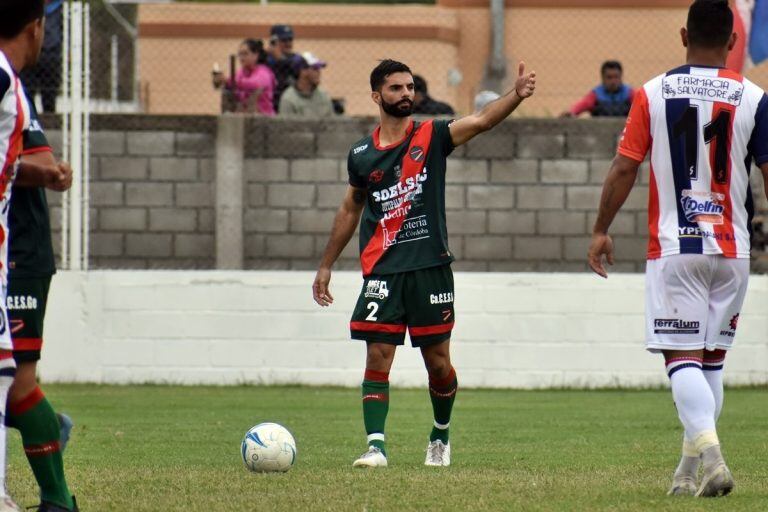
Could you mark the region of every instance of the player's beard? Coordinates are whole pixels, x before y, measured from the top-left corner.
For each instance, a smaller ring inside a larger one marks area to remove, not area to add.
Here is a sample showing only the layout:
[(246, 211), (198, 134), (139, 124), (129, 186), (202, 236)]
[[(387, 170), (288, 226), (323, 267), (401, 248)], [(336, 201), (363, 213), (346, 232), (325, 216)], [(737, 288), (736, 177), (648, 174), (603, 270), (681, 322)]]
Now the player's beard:
[(382, 108), (385, 113), (394, 117), (401, 118), (409, 117), (412, 113), (413, 109), (413, 101), (406, 99), (402, 100), (397, 103), (388, 103), (382, 97)]

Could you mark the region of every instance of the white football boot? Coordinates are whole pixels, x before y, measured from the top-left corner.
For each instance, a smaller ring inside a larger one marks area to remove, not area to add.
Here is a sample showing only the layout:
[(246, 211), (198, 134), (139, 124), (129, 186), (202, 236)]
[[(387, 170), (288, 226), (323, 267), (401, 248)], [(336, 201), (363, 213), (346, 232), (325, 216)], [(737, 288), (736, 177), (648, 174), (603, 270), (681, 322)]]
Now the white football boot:
[(378, 448), (370, 445), (368, 451), (366, 452), (353, 462), (353, 467), (373, 468), (376, 467), (387, 467), (387, 459), (383, 452)]
[(670, 496), (694, 496), (697, 491), (697, 483), (695, 477), (691, 475), (675, 475), (670, 489), (667, 494)]
[(436, 440), (428, 444), (425, 462), (426, 466), (450, 466), (450, 455), (451, 451), (450, 446), (450, 442), (445, 444), (440, 440)]
[(710, 467), (705, 467), (700, 486), (695, 496), (700, 497), (716, 497), (728, 495), (734, 488), (734, 480), (730, 471), (723, 461)]

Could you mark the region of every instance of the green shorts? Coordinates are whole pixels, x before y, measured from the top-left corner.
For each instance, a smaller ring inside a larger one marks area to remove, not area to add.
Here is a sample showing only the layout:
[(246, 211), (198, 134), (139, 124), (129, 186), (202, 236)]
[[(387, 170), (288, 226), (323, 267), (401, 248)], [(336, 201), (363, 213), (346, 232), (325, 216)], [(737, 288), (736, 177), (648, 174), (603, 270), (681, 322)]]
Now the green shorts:
[(35, 361), (39, 360), (43, 341), (43, 326), (51, 277), (35, 278), (20, 278), (10, 277), (8, 284), (7, 303), (14, 357), (17, 363)]
[(351, 338), (360, 340), (398, 345), (404, 345), (406, 329), (409, 333), (413, 347), (419, 347), (437, 344), (450, 339), (455, 318), (454, 311), (454, 288), (453, 277), (450, 264), (418, 270), (393, 274), (368, 276), (365, 280), (350, 323)]

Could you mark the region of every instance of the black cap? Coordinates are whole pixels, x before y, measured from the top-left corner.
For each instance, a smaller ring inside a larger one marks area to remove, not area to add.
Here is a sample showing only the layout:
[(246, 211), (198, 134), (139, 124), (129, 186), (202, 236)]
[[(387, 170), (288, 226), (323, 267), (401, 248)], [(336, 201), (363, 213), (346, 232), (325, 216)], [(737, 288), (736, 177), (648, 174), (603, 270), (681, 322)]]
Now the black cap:
[(271, 26), (270, 35), (273, 37), (275, 37), (280, 40), (289, 40), (294, 38), (294, 33), (292, 27), (289, 25), (281, 24)]

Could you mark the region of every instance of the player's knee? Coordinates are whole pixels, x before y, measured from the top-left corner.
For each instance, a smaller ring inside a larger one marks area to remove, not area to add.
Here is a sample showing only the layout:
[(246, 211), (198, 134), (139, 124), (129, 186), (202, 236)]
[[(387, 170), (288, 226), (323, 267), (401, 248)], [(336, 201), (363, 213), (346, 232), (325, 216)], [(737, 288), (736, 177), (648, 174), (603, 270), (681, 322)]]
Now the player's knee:
[(36, 372), (36, 365), (32, 363), (19, 363), (15, 375), (13, 384), (9, 392), (8, 400), (11, 404), (16, 403), (27, 397), (37, 387)]

